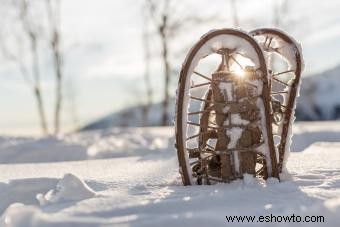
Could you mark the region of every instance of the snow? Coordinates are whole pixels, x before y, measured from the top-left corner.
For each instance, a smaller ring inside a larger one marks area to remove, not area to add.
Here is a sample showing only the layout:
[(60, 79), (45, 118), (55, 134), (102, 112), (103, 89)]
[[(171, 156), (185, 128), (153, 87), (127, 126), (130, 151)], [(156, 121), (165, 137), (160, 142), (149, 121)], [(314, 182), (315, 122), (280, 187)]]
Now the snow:
[[(228, 144), (228, 149), (235, 148), (236, 148), (237, 143), (241, 136), (243, 132), (243, 129), (239, 127), (234, 127), (232, 128), (227, 130), (226, 133), (228, 137), (230, 140)], [(240, 164), (239, 156), (239, 152), (237, 151), (233, 151), (233, 154), (235, 169), (238, 173), (239, 172)]]
[(246, 185), (250, 185), (255, 184), (255, 180), (256, 180), (253, 175), (249, 174), (243, 174), (243, 180)]
[(316, 142), (340, 142), (340, 121), (321, 121), (319, 122), (298, 122), (294, 123), (293, 128), (293, 136), (292, 138), (293, 142), (291, 148), (292, 152), (302, 151), (312, 144)]
[(231, 123), (233, 124), (246, 125), (250, 122), (249, 121), (241, 118), (240, 114), (231, 114)]
[(51, 162), (64, 161), (83, 160), (87, 158), (87, 154), (86, 147), (79, 144), (75, 144), (67, 143), (61, 138), (49, 137), (39, 139), (31, 138), (12, 138), (0, 137), (0, 163), (14, 163), (37, 162)]
[(233, 101), (232, 90), (232, 83), (228, 83), (222, 82), (220, 84), (219, 82), (219, 87), (223, 92), (223, 96), (224, 96), (226, 101)]
[[(220, 184), (209, 186), (182, 186), (178, 171), (176, 152), (173, 146), (173, 128), (119, 129), (75, 133), (58, 139), (59, 147), (80, 146), (87, 150), (98, 142), (109, 140), (104, 150), (115, 155), (105, 159), (96, 159), (89, 155), (82, 160), (72, 161), (41, 161), (37, 155), (25, 162), (23, 156), (19, 156), (22, 163), (17, 163), (14, 157), (6, 164), (0, 165), (0, 205), (1, 215), (0, 226), (144, 226), (229, 226), (225, 215), (302, 215), (323, 215), (326, 222), (321, 224), (314, 223), (315, 226), (337, 226), (340, 212), (340, 122), (296, 123), (293, 128), (294, 133), (292, 151), (287, 164), (288, 173), (283, 174), (279, 183), (276, 179), (269, 179), (267, 182), (245, 175), (243, 180), (238, 180), (228, 184)], [(35, 145), (46, 146), (46, 150), (41, 149), (42, 152), (56, 152), (54, 146), (52, 150), (44, 139), (0, 137), (0, 153), (4, 152), (10, 143), (12, 152), (25, 152), (25, 143), (29, 151)], [(297, 223), (270, 223), (270, 226), (297, 226)], [(121, 147), (113, 143), (114, 139), (121, 140), (131, 140), (131, 144), (125, 141)], [(308, 222), (298, 226), (312, 226)], [(63, 159), (67, 160), (67, 154), (63, 152)], [(247, 226), (251, 226), (255, 223), (242, 223)], [(157, 146), (152, 146), (158, 139)], [(124, 146), (127, 154), (123, 154)], [(55, 141), (50, 139), (52, 146)], [(2, 155), (0, 159), (4, 163)]]
[(154, 127), (152, 128), (145, 127), (141, 128), (113, 128), (109, 130), (96, 130), (77, 133), (58, 138), (51, 137), (38, 139), (30, 138), (0, 137), (0, 163), (27, 163), (56, 162), (83, 160), (131, 156), (152, 153), (156, 151), (163, 152), (173, 147), (174, 140), (173, 136), (173, 131), (166, 128), (160, 128)]
[(46, 205), (63, 201), (81, 200), (93, 197), (97, 194), (85, 183), (85, 182), (74, 175), (69, 173), (68, 173), (63, 176), (63, 177), (57, 184), (55, 189), (48, 191), (45, 195), (41, 194), (37, 194), (36, 198), (39, 201), (40, 205)]

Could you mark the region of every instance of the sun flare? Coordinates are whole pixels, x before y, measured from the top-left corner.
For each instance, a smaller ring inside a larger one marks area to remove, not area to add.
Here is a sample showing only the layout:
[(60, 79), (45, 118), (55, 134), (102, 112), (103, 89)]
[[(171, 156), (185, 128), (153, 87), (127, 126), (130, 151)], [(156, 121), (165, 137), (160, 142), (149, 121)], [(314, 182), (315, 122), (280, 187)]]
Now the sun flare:
[(231, 66), (231, 70), (238, 76), (240, 77), (244, 77), (246, 75), (245, 68), (248, 66), (252, 66), (255, 64), (248, 58), (244, 57), (240, 55), (238, 55), (237, 57), (236, 55), (234, 62)]
[(245, 71), (243, 69), (239, 68), (234, 71), (234, 72), (237, 76), (242, 77), (246, 76), (245, 75)]

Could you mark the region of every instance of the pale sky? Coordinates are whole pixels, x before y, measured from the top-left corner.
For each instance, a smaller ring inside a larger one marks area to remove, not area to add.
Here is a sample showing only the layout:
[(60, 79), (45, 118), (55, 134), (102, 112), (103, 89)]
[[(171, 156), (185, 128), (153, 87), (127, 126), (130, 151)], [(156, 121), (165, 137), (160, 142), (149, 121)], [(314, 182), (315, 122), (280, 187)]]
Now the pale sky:
[[(65, 63), (64, 67), (66, 99), (74, 97), (80, 125), (125, 107), (130, 106), (141, 100), (144, 94), (143, 73), (143, 55), (141, 35), (142, 16), (141, 11), (141, 0), (62, 0), (62, 20), (63, 46), (65, 57)], [(301, 0), (297, 1), (290, 0), (289, 9), (286, 20), (289, 26), (283, 27), (302, 43), (306, 66), (305, 75), (324, 70), (340, 63), (340, 25), (340, 1)], [(0, 135), (12, 134), (17, 135), (36, 135), (40, 132), (33, 95), (24, 82), (16, 66), (5, 59), (0, 58)], [(179, 69), (185, 56), (185, 49), (197, 41), (202, 34), (214, 28), (229, 27), (231, 19), (228, 0), (186, 0), (177, 5), (179, 15), (184, 12), (192, 12), (203, 16), (217, 15), (221, 19), (183, 31), (171, 44), (171, 48), (176, 55), (173, 59), (172, 64), (174, 68)], [(272, 26), (273, 14), (271, 10), (273, 4), (271, 0), (239, 0), (237, 6), (239, 10), (241, 29), (248, 30), (257, 27)], [(46, 106), (49, 121), (52, 121), (53, 93), (53, 76), (50, 71), (50, 63), (46, 62), (41, 65)], [(152, 81), (156, 94), (155, 101), (160, 100), (160, 91), (163, 85), (162, 80), (162, 67), (158, 59), (159, 53), (157, 37), (153, 37), (153, 43)], [(66, 133), (73, 125), (68, 102), (64, 106), (63, 117), (63, 128)], [(173, 76), (173, 85), (177, 82), (179, 76)], [(49, 54), (42, 52), (41, 58)]]

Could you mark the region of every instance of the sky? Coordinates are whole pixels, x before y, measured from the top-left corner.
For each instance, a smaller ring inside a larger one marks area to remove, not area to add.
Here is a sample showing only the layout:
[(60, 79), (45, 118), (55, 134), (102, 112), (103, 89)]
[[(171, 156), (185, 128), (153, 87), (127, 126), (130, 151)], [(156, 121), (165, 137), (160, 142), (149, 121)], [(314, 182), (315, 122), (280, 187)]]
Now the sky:
[[(62, 40), (64, 59), (63, 71), (65, 76), (65, 101), (62, 115), (64, 132), (68, 132), (76, 126), (80, 126), (118, 110), (140, 103), (145, 95), (143, 80), (144, 67), (142, 41), (142, 21), (143, 15), (142, 0), (103, 0), (99, 1), (89, 0), (62, 0)], [(288, 12), (284, 15), (281, 27), (294, 36), (302, 45), (306, 65), (304, 77), (333, 67), (340, 63), (340, 48), (340, 1), (332, 0), (328, 1), (308, 0), (295, 1), (289, 0)], [(39, 135), (40, 131), (33, 96), (20, 74), (16, 65), (6, 59), (0, 57), (0, 135)], [(193, 26), (182, 31), (171, 41), (170, 46), (172, 53), (171, 63), (174, 69), (179, 69), (189, 47), (197, 41), (201, 35), (212, 29), (231, 26), (230, 5), (228, 0), (194, 0), (178, 1), (174, 0), (175, 16), (180, 17), (185, 14), (199, 15), (203, 18), (212, 16), (217, 18), (199, 26)], [(273, 0), (237, 0), (237, 7), (239, 12), (241, 29), (250, 30), (259, 27), (273, 27)], [(155, 91), (154, 102), (161, 100), (162, 78), (162, 66), (159, 60), (160, 52), (158, 37), (152, 33), (154, 27), (149, 27), (152, 34), (152, 59), (151, 70), (152, 84)], [(41, 49), (41, 69), (48, 120), (52, 121), (54, 100), (53, 91), (53, 77), (51, 73), (51, 63), (43, 60), (49, 53)], [(175, 95), (175, 87), (179, 76), (175, 75), (172, 78), (173, 87), (170, 94)]]

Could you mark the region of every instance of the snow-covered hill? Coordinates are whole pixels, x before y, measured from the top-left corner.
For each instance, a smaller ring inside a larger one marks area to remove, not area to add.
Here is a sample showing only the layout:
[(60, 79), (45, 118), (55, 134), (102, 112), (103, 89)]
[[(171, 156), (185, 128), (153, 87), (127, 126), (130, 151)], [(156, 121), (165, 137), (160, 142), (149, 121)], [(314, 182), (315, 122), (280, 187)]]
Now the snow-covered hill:
[[(104, 117), (96, 120), (84, 126), (81, 130), (86, 130), (105, 129), (115, 127), (130, 127), (153, 126), (157, 126), (161, 125), (162, 115), (162, 103), (155, 103), (150, 106), (149, 112), (146, 121), (144, 126), (143, 124), (143, 118), (144, 110), (143, 112), (144, 107), (140, 105), (129, 107), (125, 109), (115, 112)], [(175, 98), (171, 98), (169, 104), (168, 113), (170, 117), (168, 120), (167, 125), (172, 125), (173, 123), (175, 108)]]
[(340, 80), (340, 64), (336, 67), (321, 73), (303, 78), (300, 96), (298, 100), (297, 111), (297, 120), (332, 120), (340, 118), (340, 100), (339, 96)]
[[(226, 216), (235, 215), (255, 215), (258, 219), (259, 215), (298, 215), (304, 218), (308, 216), (324, 216), (325, 223), (312, 223), (313, 226), (338, 226), (340, 211), (340, 122), (319, 122), (305, 123), (301, 122), (294, 125), (293, 151), (288, 160), (289, 175), (282, 176), (282, 183), (272, 179), (265, 182), (248, 178), (228, 184), (220, 184), (212, 186), (199, 186), (183, 187), (179, 178), (177, 159), (173, 143), (173, 127), (153, 128), (134, 128), (98, 130), (77, 133), (58, 138), (43, 138), (39, 139), (25, 138), (0, 137), (0, 161), (7, 164), (0, 165), (0, 208), (1, 218), (0, 226), (196, 226), (227, 226), (236, 224), (228, 223)], [(294, 222), (268, 223), (272, 226), (297, 226)], [(309, 222), (298, 226), (311, 226)], [(243, 222), (252, 227), (254, 223)]]

